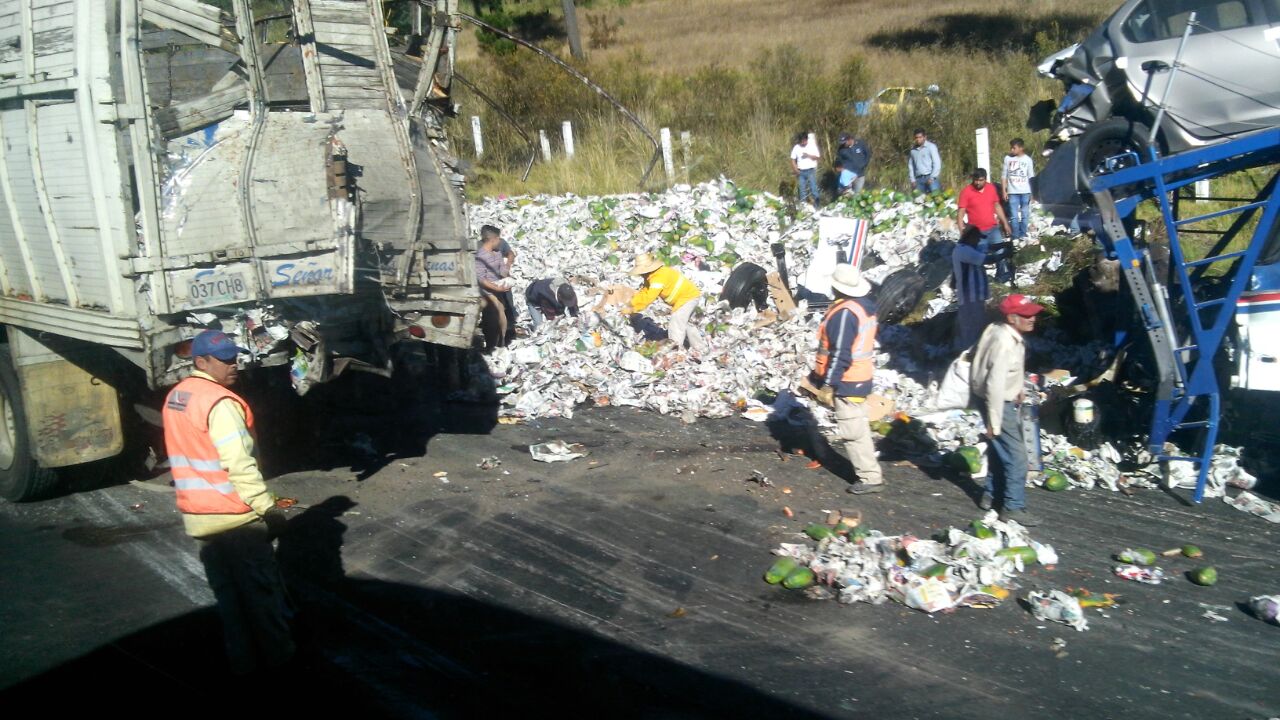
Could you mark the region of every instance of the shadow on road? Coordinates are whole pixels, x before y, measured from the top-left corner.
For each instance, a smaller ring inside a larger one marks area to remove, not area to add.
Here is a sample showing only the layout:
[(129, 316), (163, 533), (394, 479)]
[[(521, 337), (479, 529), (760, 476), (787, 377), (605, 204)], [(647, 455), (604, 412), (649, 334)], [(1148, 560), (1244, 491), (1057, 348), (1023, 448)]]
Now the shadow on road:
[(39, 707), (44, 711), (83, 706), (88, 699), (99, 709), (116, 708), (143, 714), (170, 701), (197, 714), (218, 712), (220, 706), (325, 713), (359, 710), (372, 717), (479, 717), (510, 710), (526, 717), (573, 717), (590, 710), (608, 710), (612, 716), (649, 718), (736, 717), (814, 717), (812, 713), (763, 694), (753, 688), (569, 626), (460, 594), (348, 576), (340, 559), (346, 526), (341, 517), (356, 505), (346, 496), (334, 496), (291, 519), (278, 547), (278, 560), (295, 603), (299, 653), (294, 666), (259, 677), (231, 677), (223, 655), (217, 617), (211, 609), (190, 613), (120, 639), (0, 693), (0, 707)]

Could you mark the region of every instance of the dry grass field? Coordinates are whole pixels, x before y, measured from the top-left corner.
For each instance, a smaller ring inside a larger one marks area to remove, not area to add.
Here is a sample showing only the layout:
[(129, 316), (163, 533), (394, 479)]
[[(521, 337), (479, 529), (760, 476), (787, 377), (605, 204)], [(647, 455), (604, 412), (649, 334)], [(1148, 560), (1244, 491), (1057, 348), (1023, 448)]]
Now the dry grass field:
[[(1015, 135), (1024, 135), (1033, 148), (1042, 140), (1023, 129), (1027, 111), (1034, 102), (1060, 94), (1058, 86), (1035, 76), (1034, 65), (1046, 55), (1082, 38), (1118, 5), (1118, 0), (993, 0), (900, 0), (890, 3), (855, 0), (770, 1), (766, 0), (636, 0), (622, 3), (597, 0), (578, 10), (585, 44), (590, 42), (593, 28), (604, 24), (616, 28), (606, 47), (589, 47), (583, 70), (620, 98), (652, 126), (692, 132), (697, 155), (689, 177), (695, 181), (725, 174), (747, 184), (771, 190), (783, 188), (789, 176), (785, 159), (792, 134), (805, 127), (817, 130), (823, 148), (845, 129), (867, 137), (877, 158), (870, 182), (885, 185), (902, 184), (901, 158), (912, 126), (924, 125), (941, 147), (952, 182), (971, 169), (973, 129), (991, 127), (994, 155)], [(464, 115), (479, 114), (498, 137), (485, 143), (496, 148), (478, 166), (476, 190), (487, 193), (556, 192), (612, 192), (634, 190), (649, 150), (642, 134), (616, 126), (621, 119), (606, 106), (550, 72), (528, 66), (540, 62), (524, 51), (499, 59), (480, 49), (470, 32), (459, 47), (461, 71), (484, 84), (528, 130), (555, 130), (563, 119), (580, 126), (579, 156), (572, 162), (538, 163), (528, 183), (520, 183), (514, 168), (527, 153), (477, 99), (461, 93)], [(887, 86), (933, 86), (943, 89), (937, 105), (873, 119), (855, 117), (846, 106)], [(558, 20), (560, 2), (506, 0), (509, 13), (544, 7)], [(540, 43), (567, 58), (567, 44), (553, 36)], [(469, 141), (462, 138), (459, 150), (466, 156)]]

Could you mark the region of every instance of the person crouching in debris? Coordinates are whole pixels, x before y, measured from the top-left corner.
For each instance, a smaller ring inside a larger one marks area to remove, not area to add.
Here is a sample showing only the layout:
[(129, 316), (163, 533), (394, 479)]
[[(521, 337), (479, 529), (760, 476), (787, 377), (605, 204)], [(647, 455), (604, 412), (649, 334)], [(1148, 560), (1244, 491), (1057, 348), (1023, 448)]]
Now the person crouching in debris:
[(668, 338), (677, 349), (683, 348), (686, 339), (693, 352), (701, 353), (706, 351), (707, 345), (699, 328), (692, 319), (701, 302), (701, 292), (695, 284), (675, 268), (667, 267), (650, 253), (643, 253), (637, 256), (629, 275), (643, 277), (644, 281), (640, 289), (631, 300), (630, 309), (633, 314), (638, 314), (659, 298), (667, 302), (672, 309), (668, 332)]
[(481, 247), (476, 251), (475, 258), (476, 277), (484, 303), (481, 326), (485, 341), (485, 352), (491, 351), (496, 347), (505, 347), (507, 343), (508, 323), (515, 318), (509, 318), (502, 296), (510, 289), (510, 280), (504, 276), (504, 260), (499, 250), (501, 239), (499, 234), (482, 234)]
[(1022, 294), (1012, 294), (1003, 299), (998, 307), (1005, 321), (989, 325), (983, 332), (974, 353), (971, 368), (970, 382), (971, 392), (984, 421), (990, 444), (990, 471), (985, 491), (979, 503), (983, 510), (991, 509), (999, 499), (1001, 503), (1000, 520), (1013, 520), (1025, 526), (1034, 526), (1040, 521), (1025, 509), (1025, 486), (1027, 471), (1027, 457), (1019, 411), (1024, 398), (1024, 373), (1025, 351), (1023, 336), (1034, 330), (1036, 315), (1045, 309)]
[(200, 543), (199, 554), (222, 621), (225, 644), (232, 671), (241, 675), (285, 665), (294, 657), (295, 647), (289, 627), (287, 598), (274, 553), (273, 538), (282, 532), (287, 521), (268, 490), (254, 455), (254, 416), (245, 400), (229, 388), (238, 382), (236, 355), (247, 352), (221, 331), (204, 330), (190, 344), (195, 371), (169, 391), (162, 414), (164, 433), (176, 496), (186, 532)]
[(833, 273), (831, 283), (834, 299), (827, 311), (819, 328), (817, 358), (807, 383), (817, 389), (831, 387), (837, 424), (837, 438), (844, 441), (847, 453), (858, 479), (846, 490), (853, 494), (881, 492), (884, 483), (882, 471), (877, 459), (864, 402), (873, 389), (875, 340), (877, 328), (875, 300), (869, 296), (871, 285), (851, 264), (838, 264)]
[(533, 329), (537, 330), (544, 320), (554, 320), (567, 314), (574, 318), (579, 318), (579, 307), (577, 295), (572, 286), (562, 277), (558, 277), (540, 279), (532, 283), (526, 288), (525, 297)]
[(986, 323), (986, 303), (990, 296), (989, 282), (985, 268), (987, 256), (978, 246), (982, 238), (982, 231), (970, 224), (963, 231), (952, 255), (953, 275), (953, 285), (958, 302), (955, 331), (955, 350), (962, 351), (972, 347), (981, 335)]

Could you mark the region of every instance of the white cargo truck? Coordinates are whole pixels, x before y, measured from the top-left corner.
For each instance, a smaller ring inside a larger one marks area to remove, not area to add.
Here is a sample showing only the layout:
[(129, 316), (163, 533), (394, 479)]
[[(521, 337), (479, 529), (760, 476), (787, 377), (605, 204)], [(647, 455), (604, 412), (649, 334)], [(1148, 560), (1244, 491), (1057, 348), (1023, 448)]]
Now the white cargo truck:
[(0, 333), (0, 493), (12, 500), (36, 499), (56, 487), (53, 469), (111, 457), (125, 446), (122, 413), (134, 386), (157, 393), (189, 371), (184, 342), (206, 327), (225, 329), (254, 354), (245, 362), (288, 370), (299, 393), (353, 369), (389, 374), (396, 342), (415, 341), (469, 348), (479, 309), (459, 173), (441, 126), (453, 109), (450, 99), (457, 0), (439, 0), (427, 13), (415, 2), (411, 51), (392, 51), (380, 0), (224, 1), (214, 4), (185, 0), (0, 0)]

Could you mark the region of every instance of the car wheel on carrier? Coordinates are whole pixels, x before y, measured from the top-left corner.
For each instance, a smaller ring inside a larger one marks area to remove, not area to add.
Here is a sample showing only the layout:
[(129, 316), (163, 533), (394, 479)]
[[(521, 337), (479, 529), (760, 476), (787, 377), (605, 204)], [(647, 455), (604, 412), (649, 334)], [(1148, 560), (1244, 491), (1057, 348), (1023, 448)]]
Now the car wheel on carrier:
[(1080, 137), (1078, 156), (1078, 180), (1080, 189), (1086, 193), (1093, 177), (1107, 172), (1106, 159), (1130, 152), (1138, 153), (1140, 163), (1143, 159), (1142, 154), (1149, 145), (1151, 132), (1149, 127), (1141, 123), (1123, 118), (1112, 118), (1093, 125)]
[(762, 267), (752, 262), (744, 262), (733, 269), (726, 281), (720, 296), (722, 300), (726, 300), (733, 309), (745, 308), (754, 302), (757, 310), (763, 310), (767, 307), (768, 289), (767, 271)]
[(30, 452), (24, 407), (19, 383), (7, 345), (0, 345), (0, 495), (9, 500), (17, 502), (41, 499), (49, 496), (56, 488), (58, 477), (54, 471), (40, 467)]

